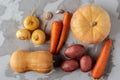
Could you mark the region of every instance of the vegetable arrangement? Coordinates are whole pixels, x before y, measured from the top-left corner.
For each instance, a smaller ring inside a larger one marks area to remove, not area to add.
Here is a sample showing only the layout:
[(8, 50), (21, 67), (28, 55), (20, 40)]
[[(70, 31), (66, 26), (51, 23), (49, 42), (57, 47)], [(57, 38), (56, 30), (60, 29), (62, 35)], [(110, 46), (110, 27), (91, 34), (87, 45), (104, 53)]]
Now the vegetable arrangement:
[[(55, 61), (53, 60), (53, 56), (57, 55), (56, 54), (60, 53), (60, 51), (64, 45), (65, 41), (66, 41), (69, 30), (69, 26), (71, 23), (71, 29), (75, 37), (82, 42), (88, 44), (94, 44), (102, 42), (108, 35), (111, 27), (110, 18), (108, 14), (105, 10), (100, 7), (96, 5), (92, 4), (93, 5), (88, 5), (80, 7), (73, 15), (71, 20), (71, 13), (67, 11), (67, 12), (63, 13), (65, 12), (61, 9), (57, 10), (56, 13), (56, 14), (60, 14), (64, 13), (62, 21), (53, 21), (51, 25), (50, 40), (50, 51), (40, 51), (30, 52), (23, 50), (18, 50), (13, 53), (10, 60), (10, 65), (13, 70), (17, 72), (35, 71), (38, 72), (42, 73), (46, 73), (50, 72), (53, 68), (53, 63), (57, 61)], [(74, 44), (70, 46), (69, 46), (65, 49), (64, 54), (68, 59), (64, 60), (61, 64), (61, 69), (66, 72), (71, 72), (79, 68), (80, 68), (82, 72), (87, 72), (91, 70), (92, 70), (91, 75), (94, 79), (98, 79), (102, 77), (106, 67), (107, 62), (110, 52), (112, 45), (112, 41), (109, 37), (108, 39), (106, 39), (105, 43), (101, 51), (97, 61), (95, 65), (93, 65), (93, 60), (91, 56), (87, 54), (86, 50), (84, 46), (80, 44)], [(44, 29), (43, 30), (37, 29), (40, 25), (40, 23), (39, 19), (35, 16), (33, 16), (33, 12), (35, 11), (32, 11), (32, 15), (26, 17), (24, 21), (24, 25), (25, 29), (21, 29), (16, 32), (16, 37), (21, 40), (28, 40), (31, 38), (33, 43), (39, 45), (41, 45), (45, 43), (47, 37), (45, 33), (47, 22), (47, 20), (50, 20), (53, 16), (54, 15), (50, 12), (46, 13), (44, 16), (44, 21), (43, 25)], [(32, 35), (31, 33), (32, 31)]]
[[(71, 46), (70, 46), (66, 49), (64, 55), (65, 53), (66, 57), (70, 58), (71, 60), (66, 60), (62, 63), (61, 68), (66, 72), (70, 72), (75, 70), (79, 67), (76, 67), (76, 65), (77, 63), (80, 67), (81, 71), (86, 72), (90, 71), (92, 68), (92, 58), (88, 55), (86, 53), (84, 46), (79, 44), (75, 44)], [(72, 61), (73, 59), (76, 60), (76, 63), (75, 61)], [(64, 67), (65, 66), (67, 65), (68, 68)], [(77, 60), (78, 58), (79, 60), (78, 62)], [(70, 66), (72, 68), (69, 68)], [(71, 70), (72, 69), (74, 70)]]
[[(52, 17), (52, 13), (50, 12), (46, 12), (44, 15), (44, 29), (43, 30), (39, 30), (38, 28), (40, 25), (40, 20), (35, 16), (34, 15), (34, 10), (33, 8), (32, 13), (29, 17), (28, 15), (24, 20), (24, 25), (25, 29), (21, 29), (16, 32), (16, 37), (21, 40), (30, 40), (28, 39), (32, 38), (32, 42), (37, 45), (41, 45), (45, 43), (46, 39), (46, 35), (45, 32), (46, 28), (47, 24), (46, 26), (46, 20), (50, 20)], [(32, 35), (31, 37), (31, 33), (32, 31)]]

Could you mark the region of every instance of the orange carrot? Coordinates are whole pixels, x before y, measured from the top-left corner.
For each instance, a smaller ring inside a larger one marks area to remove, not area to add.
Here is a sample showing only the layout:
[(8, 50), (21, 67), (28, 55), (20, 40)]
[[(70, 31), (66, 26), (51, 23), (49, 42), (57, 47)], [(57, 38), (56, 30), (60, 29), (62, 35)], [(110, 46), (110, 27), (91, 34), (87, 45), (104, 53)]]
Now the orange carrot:
[(61, 34), (62, 28), (63, 27), (61, 22), (55, 21), (54, 21), (51, 26), (52, 27), (51, 32), (51, 38), (50, 51), (52, 54), (55, 54), (56, 50), (59, 40)]
[(112, 40), (111, 39), (107, 39), (105, 42), (103, 47), (101, 51), (97, 61), (93, 69), (91, 74), (94, 79), (97, 80), (102, 77), (103, 73), (104, 75), (105, 67), (106, 67), (109, 56), (112, 45)]
[(71, 14), (69, 12), (65, 12), (64, 14), (63, 21), (63, 27), (62, 32), (60, 38), (59, 43), (57, 47), (56, 53), (58, 53), (62, 47), (66, 39), (68, 33), (70, 21), (71, 19)]

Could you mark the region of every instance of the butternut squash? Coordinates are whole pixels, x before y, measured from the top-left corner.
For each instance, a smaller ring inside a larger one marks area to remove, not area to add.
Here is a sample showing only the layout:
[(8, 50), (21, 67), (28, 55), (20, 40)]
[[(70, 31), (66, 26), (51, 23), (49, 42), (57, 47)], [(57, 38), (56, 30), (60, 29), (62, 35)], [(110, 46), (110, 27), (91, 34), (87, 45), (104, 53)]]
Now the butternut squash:
[(30, 52), (23, 50), (18, 50), (14, 52), (11, 57), (10, 61), (10, 65), (13, 70), (17, 72), (21, 72), (19, 73), (23, 72), (30, 71), (35, 71), (41, 73), (46, 73), (50, 72), (53, 68), (53, 58), (52, 54), (48, 51), (40, 51)]

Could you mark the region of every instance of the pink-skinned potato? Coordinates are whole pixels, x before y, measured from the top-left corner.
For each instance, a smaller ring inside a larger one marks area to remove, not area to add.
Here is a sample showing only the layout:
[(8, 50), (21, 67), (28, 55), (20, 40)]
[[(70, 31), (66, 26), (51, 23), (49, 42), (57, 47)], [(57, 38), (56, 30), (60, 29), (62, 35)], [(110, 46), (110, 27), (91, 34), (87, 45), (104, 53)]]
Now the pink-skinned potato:
[(64, 53), (66, 57), (67, 55), (67, 57), (72, 59), (75, 58), (81, 58), (85, 53), (85, 49), (83, 45), (77, 44), (73, 44), (75, 45), (70, 46), (66, 49)]
[(79, 67), (78, 61), (73, 59), (69, 60), (67, 60), (63, 61), (61, 67), (63, 71), (67, 72), (71, 72), (75, 70)]
[(87, 72), (91, 70), (92, 68), (92, 59), (89, 55), (85, 55), (81, 57), (80, 62), (80, 68), (82, 72)]

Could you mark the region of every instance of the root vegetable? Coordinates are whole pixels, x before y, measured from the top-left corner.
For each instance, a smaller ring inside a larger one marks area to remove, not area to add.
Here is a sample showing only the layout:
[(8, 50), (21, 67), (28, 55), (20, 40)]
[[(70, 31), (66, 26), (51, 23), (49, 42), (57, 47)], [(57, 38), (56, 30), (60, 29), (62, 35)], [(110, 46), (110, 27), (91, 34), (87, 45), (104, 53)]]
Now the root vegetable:
[(52, 27), (51, 32), (51, 38), (50, 51), (53, 55), (54, 53), (55, 55), (57, 47), (59, 40), (61, 34), (62, 28), (63, 27), (61, 22), (55, 21), (54, 21), (51, 26)]
[(89, 56), (87, 55), (85, 55), (81, 57), (80, 62), (80, 67), (81, 71), (86, 72), (90, 71), (92, 68), (92, 58)]
[(46, 39), (46, 35), (45, 32), (44, 32), (41, 30), (35, 30), (32, 34), (32, 42), (35, 44), (40, 45), (44, 44)]
[(66, 49), (64, 54), (69, 58), (80, 58), (85, 54), (85, 50), (84, 46), (83, 46), (79, 44), (75, 44), (71, 46), (70, 46)]
[(93, 69), (91, 74), (92, 76), (95, 80), (101, 78), (104, 73), (107, 63), (109, 56), (112, 45), (112, 40), (110, 38), (106, 40), (102, 49), (99, 56), (97, 61)]
[(62, 70), (66, 72), (71, 72), (75, 70), (79, 67), (79, 65), (77, 61), (78, 60), (67, 60), (63, 61), (63, 62), (61, 66)]
[(21, 29), (16, 32), (16, 37), (21, 40), (29, 40), (31, 38), (31, 34), (30, 31), (29, 31), (25, 29)]

